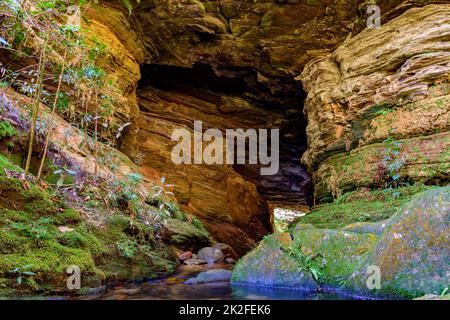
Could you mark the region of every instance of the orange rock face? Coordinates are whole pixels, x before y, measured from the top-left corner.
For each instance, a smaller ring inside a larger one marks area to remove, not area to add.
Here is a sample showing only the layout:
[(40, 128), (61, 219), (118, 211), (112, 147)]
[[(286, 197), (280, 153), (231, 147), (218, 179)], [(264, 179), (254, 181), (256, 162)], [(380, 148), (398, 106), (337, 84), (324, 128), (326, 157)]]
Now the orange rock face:
[[(175, 185), (175, 197), (188, 210), (200, 217), (218, 241), (230, 244), (241, 254), (251, 248), (266, 234), (272, 231), (271, 216), (266, 201), (292, 205), (307, 205), (311, 203), (311, 182), (305, 168), (300, 165), (300, 159), (307, 146), (306, 122), (303, 115), (303, 101), (306, 95), (302, 88), (301, 79), (295, 79), (303, 70), (308, 61), (333, 51), (350, 35), (358, 34), (367, 25), (365, 7), (360, 3), (341, 1), (322, 1), (312, 4), (306, 1), (276, 1), (250, 2), (228, 0), (188, 3), (177, 1), (156, 5), (144, 4), (135, 9), (134, 19), (135, 29), (144, 41), (146, 52), (145, 65), (141, 67), (141, 80), (137, 90), (139, 113), (122, 145), (122, 150), (133, 159), (142, 159), (142, 171), (154, 174), (154, 169)], [(193, 131), (193, 120), (202, 120), (205, 128), (231, 129), (240, 128), (277, 128), (281, 130), (280, 172), (275, 176), (261, 177), (258, 173), (259, 166), (217, 165), (174, 165), (169, 155), (175, 144), (170, 138), (174, 129), (183, 128)], [(333, 119), (333, 124), (320, 130), (308, 131), (308, 140), (313, 141), (315, 135), (332, 133), (338, 140), (346, 139), (346, 119)], [(385, 22), (399, 15), (410, 5), (392, 10), (401, 0), (381, 5)]]

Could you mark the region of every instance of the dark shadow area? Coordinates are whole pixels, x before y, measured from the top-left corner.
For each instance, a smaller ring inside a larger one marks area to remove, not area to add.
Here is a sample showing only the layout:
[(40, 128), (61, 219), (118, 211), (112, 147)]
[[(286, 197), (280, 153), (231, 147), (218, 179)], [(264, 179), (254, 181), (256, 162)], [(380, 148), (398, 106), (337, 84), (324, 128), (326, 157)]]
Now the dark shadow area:
[[(270, 126), (268, 119), (257, 117), (251, 118), (255, 112), (249, 114), (245, 120), (252, 125), (248, 128), (260, 129), (280, 128), (280, 148), (279, 159), (280, 167), (277, 175), (270, 176), (260, 176), (260, 165), (234, 165), (233, 168), (246, 179), (255, 183), (260, 193), (270, 202), (293, 205), (305, 205), (309, 204), (311, 189), (311, 182), (305, 167), (301, 165), (300, 158), (307, 147), (306, 124), (303, 113), (303, 102), (306, 95), (302, 88), (300, 83), (291, 76), (283, 74), (276, 78), (263, 76), (253, 69), (241, 68), (213, 69), (209, 66), (204, 64), (197, 64), (190, 68), (186, 68), (158, 65), (141, 65), (142, 79), (139, 84), (138, 96), (149, 88), (155, 88), (160, 91), (177, 94), (181, 94), (208, 102), (218, 106), (222, 103), (224, 97), (237, 97), (246, 101), (254, 109), (270, 115)], [(233, 111), (227, 112), (218, 108), (210, 112), (223, 112), (225, 128), (238, 129), (226, 126), (229, 117), (246, 117), (245, 111), (233, 115)]]

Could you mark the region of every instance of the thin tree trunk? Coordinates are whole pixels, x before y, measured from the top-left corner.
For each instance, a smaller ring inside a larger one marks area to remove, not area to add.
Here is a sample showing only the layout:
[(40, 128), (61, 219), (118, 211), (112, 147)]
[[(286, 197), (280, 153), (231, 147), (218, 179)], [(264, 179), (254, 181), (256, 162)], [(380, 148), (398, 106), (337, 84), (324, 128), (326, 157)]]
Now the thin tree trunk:
[(94, 149), (95, 167), (95, 176), (98, 177), (98, 95), (96, 89), (94, 93), (95, 95), (95, 134)]
[[(66, 65), (66, 60), (68, 49), (69, 44), (67, 44), (65, 50), (63, 58), (62, 67), (60, 75), (58, 80), (58, 84), (55, 96), (53, 103), (50, 121), (48, 128), (48, 129), (45, 142), (44, 149), (40, 165), (37, 177), (37, 179), (40, 179), (41, 177), (45, 162), (48, 150), (48, 146), (50, 138), (51, 138), (52, 130), (54, 128), (51, 127), (53, 124), (56, 108), (58, 100), (58, 96), (61, 88), (62, 82), (63, 77)], [(70, 40), (70, 36), (68, 40), (69, 42)]]
[(45, 66), (46, 52), (48, 41), (48, 37), (46, 37), (44, 43), (43, 48), (41, 52), (39, 64), (38, 85), (36, 94), (33, 102), (32, 111), (32, 119), (30, 137), (28, 152), (25, 168), (25, 173), (28, 174), (30, 166), (33, 149), (36, 127), (37, 118), (39, 110), (40, 98), (42, 89), (42, 85), (45, 71)]

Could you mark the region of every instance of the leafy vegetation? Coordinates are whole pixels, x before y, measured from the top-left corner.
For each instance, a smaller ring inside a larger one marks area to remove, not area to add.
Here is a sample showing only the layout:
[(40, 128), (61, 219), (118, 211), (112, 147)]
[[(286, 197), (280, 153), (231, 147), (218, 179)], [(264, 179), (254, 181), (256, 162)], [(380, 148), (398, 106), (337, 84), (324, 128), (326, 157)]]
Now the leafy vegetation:
[(5, 120), (1, 120), (3, 121), (0, 121), (0, 142), (2, 139), (9, 138), (10, 138), (17, 135), (17, 132), (10, 122)]
[(301, 250), (299, 246), (292, 246), (287, 249), (283, 248), (287, 253), (291, 257), (295, 259), (299, 267), (300, 271), (306, 272), (310, 274), (316, 282), (320, 282), (321, 270), (322, 266), (321, 262), (323, 257), (320, 253), (316, 254), (306, 254)]
[[(0, 17), (2, 21), (0, 28), (1, 45), (9, 53), (6, 62), (0, 61), (0, 81), (2, 87), (9, 86), (31, 98), (30, 111), (31, 130), (25, 169), (28, 174), (30, 169), (32, 153), (36, 135), (41, 135), (44, 139), (44, 146), (37, 174), (39, 179), (43, 173), (52, 132), (52, 126), (56, 112), (73, 125), (80, 127), (87, 137), (82, 147), (87, 150), (90, 146), (87, 142), (89, 135), (94, 141), (94, 154), (98, 140), (113, 146), (122, 135), (123, 130), (128, 124), (115, 124), (114, 110), (111, 106), (113, 99), (112, 81), (103, 69), (97, 65), (97, 60), (102, 58), (107, 49), (107, 45), (94, 36), (90, 36), (90, 22), (83, 15), (91, 5), (99, 4), (97, 0), (92, 1), (52, 0), (32, 2), (26, 1), (22, 3), (14, 0), (5, 0), (0, 3)], [(51, 107), (51, 116), (41, 122), (37, 118), (41, 102)], [(122, 1), (131, 13), (132, 6), (130, 1)], [(2, 127), (8, 125), (2, 123)], [(25, 60), (27, 65), (23, 65)]]
[[(83, 286), (97, 286), (108, 281), (127, 281), (146, 277), (150, 278), (173, 273), (178, 263), (177, 256), (164, 241), (172, 241), (161, 236), (165, 223), (157, 213), (159, 208), (151, 206), (137, 190), (143, 178), (139, 175), (134, 173), (128, 175), (128, 179), (115, 186), (105, 182), (100, 186), (91, 185), (79, 194), (85, 197), (105, 199), (105, 195), (109, 195), (118, 202), (111, 201), (109, 213), (99, 227), (84, 220), (78, 211), (68, 208), (64, 196), (64, 187), (57, 183), (54, 187), (36, 185), (34, 176), (24, 176), (24, 170), (13, 164), (4, 156), (0, 155), (0, 281), (2, 289), (14, 288), (24, 292), (40, 290), (52, 290), (56, 287), (65, 288), (65, 269), (72, 264), (79, 266), (83, 275)], [(197, 234), (209, 236), (200, 221), (191, 219), (174, 204), (170, 203), (173, 219), (177, 224), (178, 230), (172, 228), (173, 236), (180, 236), (186, 244), (190, 236)], [(100, 210), (105, 206), (100, 201), (93, 209)], [(60, 169), (59, 173), (73, 173), (67, 169)], [(121, 189), (111, 189), (117, 187)]]

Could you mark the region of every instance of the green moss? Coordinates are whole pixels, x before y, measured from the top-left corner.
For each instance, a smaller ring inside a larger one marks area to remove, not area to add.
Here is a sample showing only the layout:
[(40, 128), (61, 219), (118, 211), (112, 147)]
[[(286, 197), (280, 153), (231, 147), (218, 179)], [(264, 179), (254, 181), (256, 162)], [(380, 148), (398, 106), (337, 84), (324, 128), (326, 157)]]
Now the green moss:
[(69, 208), (55, 215), (54, 219), (55, 223), (62, 225), (73, 224), (74, 224), (78, 223), (82, 221), (80, 214), (76, 211), (70, 208)]
[[(66, 268), (71, 265), (78, 265), (82, 272), (82, 286), (96, 286), (113, 281), (127, 281), (164, 276), (174, 272), (178, 265), (178, 259), (172, 248), (154, 235), (161, 231), (162, 223), (150, 223), (144, 219), (157, 209), (144, 201), (136, 213), (137, 218), (120, 214), (118, 209), (106, 219), (101, 227), (94, 226), (85, 222), (76, 210), (66, 208), (64, 201), (51, 188), (43, 190), (30, 181), (7, 177), (0, 172), (0, 279), (6, 279), (3, 286), (21, 291), (52, 290), (55, 288), (64, 289), (67, 277), (65, 273)], [(204, 246), (210, 243), (210, 237), (200, 220), (186, 214), (175, 203), (164, 203), (168, 212), (177, 219), (170, 219), (176, 227), (169, 235), (174, 238), (164, 240), (172, 243)], [(13, 269), (28, 266), (35, 275), (27, 276), (20, 286), (14, 279), (18, 276), (9, 272)], [(7, 158), (0, 156), (1, 165), (9, 169), (22, 170), (12, 164)], [(126, 190), (130, 191), (129, 195), (136, 195), (128, 184)], [(73, 230), (62, 232), (58, 227), (66, 227)]]
[(9, 159), (4, 156), (0, 154), (0, 176), (5, 175), (4, 168), (5, 168), (12, 171), (22, 172), (23, 170), (19, 167), (11, 162)]
[(26, 238), (20, 236), (13, 232), (8, 231), (3, 229), (0, 229), (0, 254), (8, 254), (26, 251), (29, 247), (29, 240), (28, 242)]
[(316, 283), (309, 273), (305, 271), (293, 255), (289, 254), (290, 249), (290, 244), (279, 240), (279, 234), (274, 234), (268, 236), (254, 249), (238, 261), (233, 270), (232, 285), (253, 285), (265, 287), (276, 287), (293, 288), (308, 291), (316, 290)]
[(0, 209), (0, 218), (1, 216), (0, 222), (0, 226), (4, 225), (8, 225), (15, 222), (25, 222), (29, 220), (30, 216), (26, 213), (21, 211), (17, 211), (1, 208)]
[[(58, 205), (51, 200), (46, 192), (39, 189), (34, 184), (26, 183), (19, 179), (11, 178), (0, 176), (0, 190), (2, 193), (3, 197), (0, 197), (0, 208), (13, 209), (17, 209), (33, 214), (42, 216), (49, 215), (54, 215), (58, 210)], [(29, 187), (24, 188), (24, 184)]]
[(358, 234), (333, 230), (315, 229), (306, 229), (294, 233), (295, 240), (293, 246), (302, 252), (304, 256), (308, 257), (307, 261), (312, 267), (320, 272), (319, 281), (331, 285), (339, 285), (348, 280), (351, 275), (361, 263), (366, 253), (370, 251), (377, 241), (377, 237), (372, 234)]
[(330, 229), (339, 228), (357, 222), (377, 222), (389, 218), (396, 212), (399, 207), (408, 202), (415, 193), (434, 188), (435, 187), (419, 184), (403, 187), (393, 189), (375, 190), (362, 189), (344, 194), (332, 203), (323, 205), (298, 220), (299, 223), (308, 224), (312, 224), (320, 228), (326, 228)]
[(65, 246), (67, 246), (73, 248), (83, 248), (87, 247), (88, 243), (88, 240), (86, 236), (79, 232), (75, 231), (71, 231), (63, 233), (57, 237), (59, 243)]
[[(51, 202), (46, 198), (42, 198), (44, 199), (36, 199), (33, 201), (29, 202), (25, 204), (25, 210), (31, 213), (33, 213), (39, 215), (52, 215), (56, 213), (58, 209), (57, 205), (56, 205), (52, 202)], [(29, 200), (33, 200), (33, 198), (28, 198)]]
[(0, 121), (0, 140), (4, 139), (5, 138), (10, 138), (17, 135), (17, 132), (10, 122), (5, 120), (1, 120), (3, 121)]
[(194, 225), (190, 223), (170, 218), (165, 220), (165, 228), (169, 231), (170, 235), (170, 242), (173, 244), (182, 248), (195, 248), (199, 246), (204, 246), (208, 245), (211, 241), (210, 235), (203, 226), (199, 220), (196, 224), (201, 227), (199, 229)]

